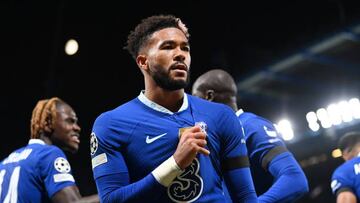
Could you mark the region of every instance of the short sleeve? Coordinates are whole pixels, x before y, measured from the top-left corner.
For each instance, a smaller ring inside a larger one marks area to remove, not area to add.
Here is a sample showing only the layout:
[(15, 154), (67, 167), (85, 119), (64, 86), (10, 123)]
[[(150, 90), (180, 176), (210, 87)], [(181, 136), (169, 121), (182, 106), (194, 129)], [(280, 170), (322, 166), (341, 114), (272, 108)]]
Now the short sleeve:
[(353, 171), (347, 171), (345, 167), (340, 167), (336, 169), (332, 176), (331, 184), (331, 188), (334, 195), (338, 195), (341, 191), (350, 191), (355, 192), (352, 188), (352, 183), (354, 179), (355, 181), (355, 177), (350, 176), (355, 173), (351, 172)]
[(41, 176), (44, 181), (45, 187), (50, 198), (57, 192), (66, 187), (75, 185), (75, 181), (73, 176), (71, 173), (71, 167), (64, 153), (57, 147), (52, 146), (45, 149), (41, 154), (41, 158), (39, 162), (39, 167)]

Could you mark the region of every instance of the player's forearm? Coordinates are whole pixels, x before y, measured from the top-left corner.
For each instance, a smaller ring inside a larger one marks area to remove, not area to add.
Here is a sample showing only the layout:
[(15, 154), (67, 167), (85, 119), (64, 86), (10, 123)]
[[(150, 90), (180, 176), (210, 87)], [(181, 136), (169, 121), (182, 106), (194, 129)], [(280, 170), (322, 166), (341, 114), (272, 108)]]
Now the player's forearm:
[(268, 191), (259, 197), (259, 202), (292, 202), (298, 199), (308, 191), (308, 185), (307, 180), (302, 170), (290, 153), (285, 153), (275, 157), (269, 165), (269, 170), (272, 175), (276, 181), (271, 187)]
[(80, 199), (81, 200), (76, 201), (76, 203), (98, 203), (100, 202), (99, 198), (97, 194), (93, 194), (95, 195), (85, 196)]
[[(157, 195), (163, 194), (164, 191), (171, 183), (182, 170), (178, 166), (175, 161), (173, 157), (171, 157), (165, 161), (161, 164), (148, 175), (142, 179), (136, 182), (129, 184), (124, 185), (121, 181), (115, 181), (118, 180), (125, 180), (128, 175), (115, 174), (101, 177), (97, 180), (98, 188), (102, 185), (102, 188), (100, 195), (101, 199), (105, 202), (138, 202), (149, 201), (154, 200), (155, 203)], [(107, 185), (103, 185), (100, 183), (104, 183)]]
[(307, 182), (305, 181), (303, 176), (299, 174), (300, 175), (291, 174), (293, 175), (284, 175), (274, 183), (270, 189), (265, 193), (263, 195), (259, 196), (259, 202), (263, 203), (278, 202), (293, 202), (298, 199), (305, 194), (308, 190)]
[(356, 203), (357, 201), (356, 197), (353, 192), (348, 191), (344, 191), (346, 192), (342, 192), (338, 194), (337, 198), (336, 203)]
[(231, 197), (234, 203), (235, 202), (239, 202), (254, 203), (258, 202), (251, 175), (250, 169), (247, 167), (243, 167), (245, 168), (239, 168), (234, 170), (226, 171), (224, 174), (225, 181), (229, 191)]
[(114, 175), (105, 176), (98, 178), (97, 182), (106, 182), (107, 184), (102, 186), (98, 184), (98, 188), (101, 187), (103, 188), (99, 192), (99, 196), (102, 202), (140, 202), (145, 199), (151, 202), (152, 199), (156, 200), (157, 194), (162, 194), (165, 189), (162, 185), (158, 183), (151, 173), (139, 181), (123, 186), (119, 186), (119, 182), (116, 181), (118, 174), (112, 174)]

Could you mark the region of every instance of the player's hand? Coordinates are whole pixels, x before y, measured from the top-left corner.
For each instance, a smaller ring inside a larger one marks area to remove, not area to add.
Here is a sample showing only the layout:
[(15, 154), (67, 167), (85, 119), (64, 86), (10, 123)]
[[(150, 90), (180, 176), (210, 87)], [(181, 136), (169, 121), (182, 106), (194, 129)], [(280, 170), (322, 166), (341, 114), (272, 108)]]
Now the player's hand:
[(197, 153), (200, 153), (205, 155), (209, 155), (211, 153), (205, 147), (207, 143), (206, 138), (206, 133), (202, 132), (199, 126), (195, 126), (185, 130), (182, 134), (176, 150), (173, 156), (176, 162), (181, 169), (184, 169), (191, 164), (194, 158), (196, 157)]

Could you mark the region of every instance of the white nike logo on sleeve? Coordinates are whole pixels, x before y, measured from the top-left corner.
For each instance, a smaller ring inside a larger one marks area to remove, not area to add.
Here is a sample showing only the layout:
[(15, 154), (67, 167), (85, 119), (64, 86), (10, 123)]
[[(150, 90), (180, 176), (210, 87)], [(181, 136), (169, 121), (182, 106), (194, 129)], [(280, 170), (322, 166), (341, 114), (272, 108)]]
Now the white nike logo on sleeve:
[(148, 136), (146, 138), (146, 143), (149, 144), (166, 135), (168, 133), (165, 133), (151, 138)]

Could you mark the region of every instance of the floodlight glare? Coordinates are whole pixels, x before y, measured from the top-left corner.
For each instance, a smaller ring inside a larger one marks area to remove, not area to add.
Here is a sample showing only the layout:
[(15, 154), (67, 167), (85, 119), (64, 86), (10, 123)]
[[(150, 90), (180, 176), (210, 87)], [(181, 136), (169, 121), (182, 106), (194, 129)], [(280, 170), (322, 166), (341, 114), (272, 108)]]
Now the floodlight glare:
[(349, 103), (350, 109), (351, 109), (353, 118), (358, 119), (360, 119), (360, 103), (358, 98), (353, 98), (351, 99), (350, 99), (348, 103)]
[(308, 123), (312, 123), (317, 121), (318, 120), (315, 112), (311, 111), (312, 112), (308, 112), (306, 115), (306, 120), (307, 118)]
[(342, 116), (341, 116), (342, 114), (340, 110), (340, 109), (337, 104), (331, 104), (327, 107), (327, 111), (330, 119), (333, 125), (338, 125), (342, 123)]
[(345, 122), (349, 122), (353, 120), (352, 115), (352, 109), (351, 111), (350, 106), (347, 101), (342, 101), (338, 103), (339, 108), (341, 113), (342, 119)]
[(290, 121), (289, 121), (285, 119), (284, 119), (280, 121), (279, 121), (277, 125), (278, 125), (278, 128), (284, 140), (288, 141), (293, 139), (294, 138), (294, 134)]
[(321, 108), (319, 109), (318, 109), (316, 113), (318, 118), (321, 122), (321, 126), (324, 128), (330, 128), (332, 125), (331, 121), (328, 115), (328, 113), (325, 108)]
[(73, 39), (71, 39), (67, 41), (65, 45), (65, 53), (69, 55), (74, 55), (78, 50), (79, 46), (77, 41)]
[(316, 132), (320, 129), (320, 125), (317, 123), (309, 123), (308, 125), (311, 130), (315, 132)]

